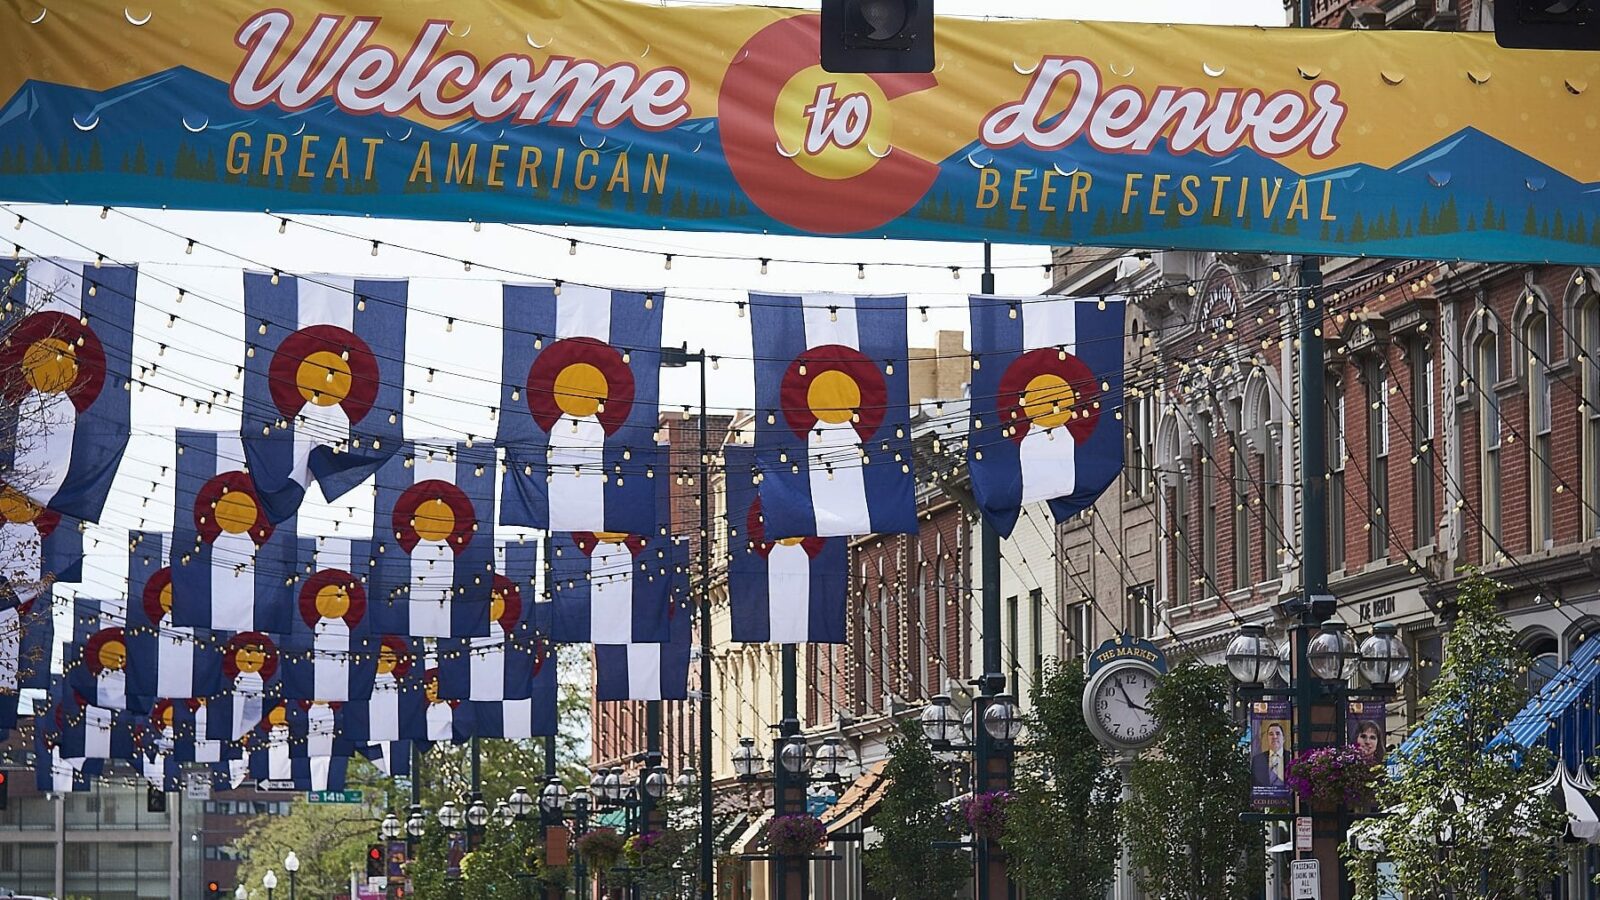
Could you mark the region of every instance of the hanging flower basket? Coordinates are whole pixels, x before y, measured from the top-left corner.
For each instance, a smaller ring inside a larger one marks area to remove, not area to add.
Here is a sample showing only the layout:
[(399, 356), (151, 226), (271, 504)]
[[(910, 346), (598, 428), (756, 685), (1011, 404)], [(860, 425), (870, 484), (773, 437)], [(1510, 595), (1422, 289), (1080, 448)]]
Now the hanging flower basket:
[(579, 837), (576, 843), (578, 853), (591, 870), (598, 872), (607, 871), (614, 867), (623, 850), (624, 840), (614, 829), (607, 827), (592, 830)]
[(1334, 806), (1342, 804), (1349, 809), (1365, 809), (1372, 806), (1379, 769), (1370, 756), (1353, 744), (1311, 749), (1296, 754), (1291, 758), (1286, 778), (1287, 783), (1300, 799), (1316, 805)]
[(963, 800), (961, 808), (967, 827), (975, 837), (987, 840), (998, 840), (1004, 829), (1007, 808), (1015, 796), (1009, 790), (999, 790), (971, 795)]
[(766, 829), (767, 845), (772, 852), (782, 856), (807, 856), (826, 838), (826, 828), (817, 816), (805, 814), (795, 814), (777, 817), (771, 820)]

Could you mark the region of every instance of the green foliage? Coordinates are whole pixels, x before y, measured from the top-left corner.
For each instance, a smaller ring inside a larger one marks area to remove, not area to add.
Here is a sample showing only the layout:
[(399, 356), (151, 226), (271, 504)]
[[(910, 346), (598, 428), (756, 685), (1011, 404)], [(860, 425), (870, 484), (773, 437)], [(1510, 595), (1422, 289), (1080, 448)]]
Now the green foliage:
[(1018, 757), (1013, 800), (1006, 809), (1006, 826), (1001, 842), (1010, 862), (1010, 871), (1031, 897), (1070, 900), (1101, 900), (1112, 882), (1119, 845), (1116, 812), (1121, 778), (1109, 755), (1090, 733), (1081, 713), (1085, 676), (1081, 665), (1051, 662), (1040, 682), (1033, 689), (1027, 725), (1027, 750)]
[(889, 742), (890, 757), (884, 772), (889, 784), (872, 822), (883, 837), (880, 846), (864, 854), (864, 868), (870, 887), (881, 895), (906, 900), (943, 900), (955, 896), (961, 884), (970, 876), (970, 864), (957, 850), (933, 847), (935, 841), (954, 841), (958, 836), (941, 808), (940, 776), (932, 752), (923, 741), (917, 721), (909, 720), (899, 723), (899, 732)]
[(238, 870), (240, 883), (252, 888), (258, 887), (267, 870), (274, 870), (285, 888), (289, 880), (281, 862), (292, 849), (302, 863), (296, 878), (299, 896), (331, 896), (336, 893), (347, 893), (351, 869), (364, 870), (366, 845), (378, 840), (378, 824), (383, 814), (382, 801), (385, 788), (383, 780), (364, 760), (351, 760), (348, 787), (364, 791), (365, 804), (308, 804), (303, 795), (292, 800), (289, 815), (256, 817), (248, 831), (233, 844), (246, 855)]
[[(1386, 848), (1384, 857), (1394, 861), (1399, 888), (1412, 898), (1464, 897), (1497, 898), (1539, 896), (1538, 884), (1554, 876), (1560, 865), (1555, 843), (1561, 827), (1561, 813), (1531, 789), (1548, 776), (1551, 759), (1542, 747), (1523, 751), (1520, 766), (1507, 746), (1490, 750), (1487, 746), (1525, 703), (1526, 692), (1512, 673), (1525, 671), (1529, 661), (1494, 602), (1504, 585), (1475, 574), (1465, 581), (1455, 601), (1456, 615), (1440, 674), (1422, 705), (1427, 714), (1415, 747), (1395, 756), (1394, 778), (1378, 786), (1378, 805), (1390, 814), (1363, 822), (1366, 844), (1376, 841)], [(1362, 897), (1376, 896), (1374, 867), (1379, 855), (1346, 845), (1343, 849)]]
[(1122, 823), (1142, 889), (1156, 896), (1192, 900), (1231, 900), (1254, 896), (1262, 882), (1261, 830), (1239, 820), (1240, 813), (1250, 807), (1249, 765), (1237, 745), (1239, 734), (1228, 713), (1230, 679), (1223, 667), (1183, 663), (1163, 677), (1151, 695), (1153, 709), (1163, 728), (1156, 747), (1136, 761), (1131, 770), (1132, 798), (1122, 805)]

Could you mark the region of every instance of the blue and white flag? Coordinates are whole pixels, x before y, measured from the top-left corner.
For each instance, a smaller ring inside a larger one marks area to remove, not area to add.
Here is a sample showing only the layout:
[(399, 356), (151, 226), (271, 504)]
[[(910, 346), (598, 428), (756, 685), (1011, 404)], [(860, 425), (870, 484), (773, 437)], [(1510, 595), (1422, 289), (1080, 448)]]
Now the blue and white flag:
[(402, 738), (430, 743), (447, 742), (462, 743), (476, 733), (473, 721), (474, 705), (468, 701), (442, 699), (439, 693), (437, 668), (434, 660), (428, 659), (422, 674), (422, 692), (402, 692), (400, 714), (400, 729)]
[[(129, 646), (126, 631), (126, 602), (122, 600), (103, 600), (80, 597), (73, 601), (74, 624), (73, 645), (68, 647), (63, 669), (71, 689), (87, 703), (113, 710), (143, 713), (148, 711), (148, 705), (140, 709), (136, 701), (130, 702), (128, 687)], [(153, 665), (155, 660), (147, 660), (146, 665)]]
[(145, 721), (146, 737), (141, 743), (179, 762), (214, 763), (227, 758), (230, 749), (226, 741), (207, 739), (207, 724), (210, 708), (206, 700), (198, 698), (172, 699), (162, 698), (154, 702)]
[(406, 704), (421, 702), (424, 687), (421, 662), (422, 639), (391, 635), (380, 637), (372, 688), (368, 698), (345, 703), (343, 719), (346, 738), (358, 743), (380, 743), (402, 739), (402, 711)]
[(676, 568), (681, 567), (673, 538), (654, 531), (647, 536), (627, 534), (558, 533), (551, 536), (549, 570), (552, 609), (551, 638), (558, 643), (624, 644), (667, 641), (668, 637), (668, 615)]
[(277, 523), (270, 521), (251, 474), (246, 469), (243, 450), (237, 434), (178, 429), (174, 523), (171, 542), (172, 624), (228, 631), (265, 631), (282, 635), (290, 630), (296, 602), (295, 580), (299, 575), (294, 518)]
[(1047, 500), (1054, 516), (1061, 521), (1089, 507), (1117, 477), (1123, 465), (1123, 434), (1120, 419), (1123, 402), (1124, 301), (1120, 298), (970, 297), (974, 365), (967, 453), (974, 493), (981, 511), (1002, 536), (1009, 536), (1024, 504)]
[(170, 557), (170, 535), (154, 532), (129, 532), (128, 599), (124, 608), (128, 651), (128, 694), (134, 699), (129, 708), (148, 708), (157, 698), (184, 699), (211, 696), (221, 689), (222, 637), (212, 630), (184, 627), (172, 623), (173, 596)]
[(728, 569), (732, 640), (746, 642), (794, 643), (843, 643), (846, 639), (847, 566), (846, 537), (766, 539), (763, 510), (755, 481), (758, 472), (751, 447), (727, 444), (724, 448), (727, 500)]
[[(130, 433), (130, 384), (137, 267), (101, 265), (52, 259), (0, 260), (0, 288), (7, 302), (0, 309), (0, 397), (14, 414), (0, 417), (0, 496), (8, 510), (19, 498), (76, 519), (98, 522)], [(19, 284), (9, 287), (22, 266)]]
[(280, 696), (281, 655), (277, 643), (270, 635), (257, 631), (235, 633), (223, 647), (224, 691), (206, 703), (208, 713), (204, 735), (207, 739), (231, 741), (238, 740), (258, 726), (271, 706)]
[(413, 774), (411, 762), (411, 741), (386, 741), (359, 746), (358, 752), (371, 763), (381, 773), (390, 777), (409, 777)]
[(399, 449), (404, 425), (403, 383), (408, 285), (404, 280), (357, 279), (326, 275), (294, 277), (252, 272), (244, 275), (246, 361), (242, 426), (245, 450), (269, 519), (281, 523), (294, 514), (312, 480), (318, 483), (325, 498), (335, 500), (368, 478)]
[(368, 612), (376, 633), (434, 637), (468, 637), (489, 635), (494, 564), (495, 450), (481, 443), (438, 450), (403, 445), (397, 457), (378, 471), (373, 530), (376, 561), (367, 591)]
[(35, 600), (16, 607), (20, 628), (17, 677), (21, 688), (28, 689), (49, 690), (54, 682), (52, 669), (55, 641), (54, 597), (48, 592)]
[(103, 760), (70, 757), (62, 751), (62, 733), (67, 727), (69, 719), (69, 707), (76, 708), (77, 704), (61, 680), (57, 679), (49, 689), (50, 702), (34, 718), (33, 739), (35, 778), (36, 789), (42, 792), (55, 792), (60, 793), (89, 790), (94, 777), (100, 774), (103, 767)]
[(297, 612), (291, 633), (283, 638), (283, 652), (289, 663), (284, 671), (284, 696), (293, 699), (339, 702), (364, 699), (371, 694), (381, 640), (371, 633), (366, 574), (371, 556), (368, 542), (334, 538), (301, 539), (301, 556), (311, 573), (299, 583)]
[(535, 604), (538, 548), (535, 542), (521, 541), (501, 546), (502, 561), (495, 575), (491, 604), (490, 635), (482, 637), (438, 639), (440, 696), (449, 699), (480, 701), (522, 700), (532, 696), (534, 669), (543, 659), (549, 623), (541, 631), (534, 619), (534, 609), (548, 604)]
[(751, 295), (751, 326), (755, 358), (756, 451), (764, 476), (760, 485), (768, 539), (877, 533), (914, 533), (917, 528), (908, 404), (906, 302), (904, 295), (857, 297), (837, 294)]
[[(688, 674), (691, 652), (691, 614), (686, 604), (675, 603), (669, 619), (670, 639), (664, 643), (596, 644), (594, 648), (595, 678), (595, 700), (600, 701), (643, 700), (682, 700), (688, 697)], [(686, 575), (680, 593), (687, 595)]]
[(651, 469), (657, 478), (665, 474), (664, 459), (656, 444), (662, 303), (660, 292), (641, 293), (578, 286), (505, 285), (501, 408), (497, 441), (507, 452), (501, 523), (556, 531), (647, 532), (656, 528)]
[[(81, 582), (82, 576), (84, 523), (36, 505), (19, 494), (12, 493), (0, 499), (3, 509), (0, 513), (0, 603), (29, 604), (52, 584)], [(0, 486), (0, 496), (7, 489)]]
[(105, 760), (112, 759), (129, 759), (135, 752), (133, 724), (136, 717), (133, 713), (95, 705), (87, 698), (69, 689), (70, 695), (61, 706), (63, 716), (59, 733), (59, 747), (63, 757)]

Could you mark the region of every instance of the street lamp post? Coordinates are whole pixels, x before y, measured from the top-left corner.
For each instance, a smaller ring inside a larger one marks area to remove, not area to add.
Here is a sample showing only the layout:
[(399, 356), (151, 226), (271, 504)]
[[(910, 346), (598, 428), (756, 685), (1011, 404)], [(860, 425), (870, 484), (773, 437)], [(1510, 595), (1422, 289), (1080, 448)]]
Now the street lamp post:
[(269, 869), (263, 877), (262, 883), (267, 892), (268, 900), (272, 900), (274, 892), (278, 883), (278, 879), (273, 870)]
[[(1387, 701), (1411, 667), (1410, 655), (1392, 623), (1379, 623), (1359, 647), (1343, 622), (1325, 621), (1314, 635), (1303, 621), (1294, 625), (1288, 646), (1294, 648), (1287, 657), (1258, 624), (1244, 624), (1225, 650), (1225, 661), (1231, 675), (1241, 684), (1241, 698), (1293, 698), (1298, 732), (1297, 745), (1301, 750), (1330, 743), (1316, 728), (1333, 733), (1335, 742), (1342, 740), (1345, 701), (1361, 695)], [(1312, 819), (1314, 856), (1321, 862), (1324, 895), (1341, 896), (1344, 881), (1342, 863), (1336, 851), (1345, 829), (1347, 810), (1301, 802), (1299, 813)], [(1359, 670), (1369, 686), (1365, 691), (1353, 690), (1348, 683)], [(1283, 690), (1264, 687), (1275, 675), (1287, 685)], [(1336, 827), (1317, 827), (1331, 820)]]
[[(592, 802), (590, 791), (581, 785), (570, 795), (567, 804), (567, 810), (573, 823), (575, 837), (580, 838), (587, 832), (588, 820)], [(572, 870), (575, 890), (580, 900), (584, 900), (588, 895), (587, 874), (585, 865), (581, 854), (575, 854)]]
[(289, 882), (290, 900), (296, 900), (296, 879), (297, 873), (300, 867), (300, 861), (295, 851), (290, 850), (283, 861), (284, 867), (289, 876)]
[(234, 896), (235, 900), (248, 900), (248, 891), (243, 884), (238, 884), (234, 892)]

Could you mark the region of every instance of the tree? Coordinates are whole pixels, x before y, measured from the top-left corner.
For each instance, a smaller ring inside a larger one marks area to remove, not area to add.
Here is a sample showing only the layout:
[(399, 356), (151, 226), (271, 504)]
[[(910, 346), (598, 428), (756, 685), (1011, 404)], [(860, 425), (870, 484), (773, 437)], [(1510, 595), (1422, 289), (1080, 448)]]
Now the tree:
[[(1383, 846), (1394, 866), (1399, 887), (1411, 898), (1451, 897), (1500, 898), (1539, 896), (1539, 884), (1553, 877), (1561, 865), (1555, 847), (1562, 825), (1561, 815), (1535, 787), (1548, 776), (1550, 760), (1545, 749), (1489, 745), (1523, 706), (1527, 693), (1512, 673), (1525, 671), (1530, 661), (1494, 604), (1504, 585), (1477, 574), (1465, 580), (1455, 600), (1454, 620), (1439, 677), (1423, 701), (1424, 723), (1412, 746), (1394, 756), (1391, 778), (1378, 785), (1377, 802), (1389, 815), (1364, 821), (1362, 846)], [(1375, 897), (1375, 867), (1379, 854), (1346, 844), (1343, 850), (1363, 897)]]
[(1142, 889), (1156, 896), (1189, 900), (1231, 900), (1253, 896), (1262, 879), (1261, 831), (1238, 818), (1250, 806), (1249, 764), (1238, 748), (1238, 730), (1228, 715), (1229, 677), (1221, 666), (1207, 666), (1184, 662), (1162, 678), (1150, 699), (1163, 731), (1153, 751), (1136, 760), (1131, 770), (1132, 797), (1122, 805), (1122, 824)]
[(1026, 752), (1018, 757), (1014, 800), (1006, 808), (1006, 825), (1001, 842), (1009, 860), (1011, 873), (1031, 897), (1065, 900), (1101, 900), (1112, 882), (1119, 845), (1116, 816), (1120, 776), (1108, 754), (1089, 731), (1081, 712), (1085, 678), (1081, 664), (1063, 665), (1053, 660), (1040, 683), (1032, 689), (1032, 708), (1027, 721), (1029, 738)]
[(902, 900), (944, 900), (956, 895), (962, 882), (970, 876), (970, 867), (957, 850), (934, 847), (935, 842), (956, 840), (957, 834), (941, 807), (940, 778), (932, 752), (923, 741), (917, 721), (909, 720), (899, 723), (899, 733), (891, 738), (885, 776), (890, 782), (872, 822), (883, 837), (880, 845), (864, 854), (865, 875), (875, 892)]
[(289, 814), (278, 816), (260, 816), (252, 821), (250, 829), (232, 845), (244, 857), (237, 872), (240, 883), (252, 888), (260, 884), (265, 871), (274, 869), (285, 888), (288, 880), (282, 862), (289, 851), (297, 853), (301, 866), (296, 878), (298, 895), (312, 897), (347, 893), (352, 868), (364, 870), (365, 846), (377, 840), (377, 823), (382, 818), (386, 780), (362, 759), (352, 759), (349, 766), (348, 787), (364, 791), (362, 804), (309, 804), (303, 795), (292, 799)]

